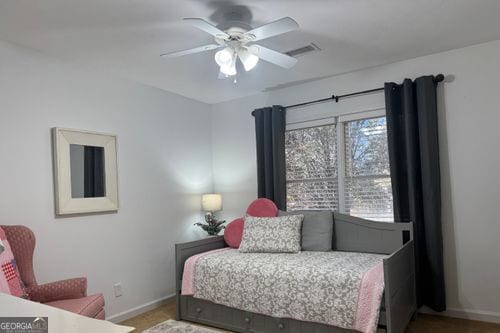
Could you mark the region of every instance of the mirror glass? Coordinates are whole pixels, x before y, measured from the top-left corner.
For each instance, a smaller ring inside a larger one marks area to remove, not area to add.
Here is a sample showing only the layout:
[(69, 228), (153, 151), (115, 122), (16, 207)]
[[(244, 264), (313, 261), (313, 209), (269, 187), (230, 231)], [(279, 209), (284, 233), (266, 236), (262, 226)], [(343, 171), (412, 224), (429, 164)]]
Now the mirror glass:
[(70, 144), (70, 161), (71, 183), (71, 190), (72, 198), (81, 198), (104, 197), (106, 196), (105, 185), (105, 170), (104, 147), (100, 147), (74, 144)]

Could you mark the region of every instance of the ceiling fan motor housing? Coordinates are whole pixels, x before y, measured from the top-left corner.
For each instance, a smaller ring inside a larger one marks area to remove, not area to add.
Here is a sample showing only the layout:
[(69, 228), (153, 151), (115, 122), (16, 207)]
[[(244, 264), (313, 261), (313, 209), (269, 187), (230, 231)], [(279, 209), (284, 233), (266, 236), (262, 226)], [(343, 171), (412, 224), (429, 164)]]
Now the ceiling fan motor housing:
[(246, 34), (247, 31), (249, 31), (248, 29), (235, 26), (224, 30), (224, 31), (229, 37), (221, 35), (222, 36), (215, 36), (215, 41), (220, 45), (228, 44), (231, 45), (231, 42), (238, 42), (239, 46), (250, 42), (255, 39), (255, 35), (251, 34)]

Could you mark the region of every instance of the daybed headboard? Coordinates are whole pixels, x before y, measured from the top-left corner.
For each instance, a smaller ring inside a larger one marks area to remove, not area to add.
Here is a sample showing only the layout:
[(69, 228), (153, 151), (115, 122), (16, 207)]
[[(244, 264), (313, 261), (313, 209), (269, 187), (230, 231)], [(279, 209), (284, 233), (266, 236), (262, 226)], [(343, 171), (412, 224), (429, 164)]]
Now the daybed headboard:
[(407, 234), (406, 240), (413, 240), (413, 223), (376, 222), (339, 213), (334, 212), (335, 240), (335, 249), (340, 251), (367, 252), (385, 254), (390, 254), (396, 251), (404, 244), (405, 234)]

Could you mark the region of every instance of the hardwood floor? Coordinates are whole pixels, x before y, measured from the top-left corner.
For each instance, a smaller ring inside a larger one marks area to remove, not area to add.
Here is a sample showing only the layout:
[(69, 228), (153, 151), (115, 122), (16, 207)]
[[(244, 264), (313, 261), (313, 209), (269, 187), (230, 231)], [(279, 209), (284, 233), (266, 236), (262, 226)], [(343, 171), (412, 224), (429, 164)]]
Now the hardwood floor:
[[(420, 314), (417, 320), (410, 323), (406, 333), (500, 333), (500, 325), (496, 324), (460, 319)], [(157, 324), (169, 319), (175, 319), (175, 302), (170, 302), (160, 307), (120, 323), (121, 324), (136, 327), (134, 333), (138, 333)]]
[(122, 322), (120, 324), (137, 328), (134, 333), (142, 332), (144, 330), (153, 326), (169, 319), (175, 320), (175, 316), (176, 308), (175, 302), (169, 302), (157, 308), (132, 318)]

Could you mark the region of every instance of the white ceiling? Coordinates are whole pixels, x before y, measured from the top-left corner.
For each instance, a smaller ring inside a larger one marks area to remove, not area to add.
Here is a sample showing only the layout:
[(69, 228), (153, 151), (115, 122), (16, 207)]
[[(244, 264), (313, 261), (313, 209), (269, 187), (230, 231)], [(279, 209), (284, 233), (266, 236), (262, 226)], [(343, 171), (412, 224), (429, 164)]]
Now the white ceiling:
[[(39, 50), (44, 53), (87, 68), (103, 71), (208, 103), (215, 103), (302, 81), (323, 77), (484, 42), (500, 39), (500, 0), (263, 0), (241, 1), (201, 0), (0, 0), (0, 39)], [(266, 40), (260, 43), (280, 51), (286, 51), (315, 42), (323, 51), (301, 56), (296, 66), (288, 71), (261, 61), (253, 71), (239, 75), (237, 84), (229, 80), (217, 80), (218, 68), (213, 60), (214, 51), (173, 59), (159, 58), (161, 53), (212, 43), (211, 36), (182, 22), (183, 17), (200, 17), (215, 23), (221, 23), (222, 14), (229, 10), (238, 10), (251, 15), (251, 26), (256, 26), (287, 16), (294, 18), (301, 26), (300, 30)]]

